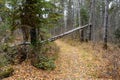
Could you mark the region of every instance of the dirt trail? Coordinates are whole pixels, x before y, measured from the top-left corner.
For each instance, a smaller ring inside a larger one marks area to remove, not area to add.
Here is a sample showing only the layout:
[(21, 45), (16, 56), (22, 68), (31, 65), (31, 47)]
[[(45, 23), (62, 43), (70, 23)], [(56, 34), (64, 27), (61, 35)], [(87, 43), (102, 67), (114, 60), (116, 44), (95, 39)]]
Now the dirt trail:
[(92, 58), (90, 58), (86, 60), (87, 57), (86, 56), (87, 52), (84, 52), (84, 50), (80, 50), (78, 47), (74, 47), (60, 40), (56, 40), (58, 41), (55, 41), (60, 48), (59, 57), (56, 61), (56, 69), (52, 71), (45, 71), (37, 69), (29, 64), (28, 62), (24, 62), (21, 64), (14, 67), (15, 68), (15, 72), (13, 76), (5, 79), (3, 80), (87, 80), (92, 78), (88, 75), (89, 73), (89, 71), (91, 67), (88, 67), (92, 64), (88, 64), (90, 59)]
[(91, 77), (87, 75), (87, 71), (88, 71), (86, 64), (84, 62), (83, 57), (82, 59), (83, 56), (81, 52), (82, 52), (82, 50), (80, 51), (78, 47), (72, 46), (62, 41), (58, 40), (57, 42), (56, 40), (57, 45), (59, 46), (61, 50), (59, 56), (60, 56), (58, 60), (59, 64), (57, 64), (61, 67), (59, 67), (62, 72), (66, 78), (71, 78), (72, 80), (77, 79), (82, 79), (89, 78)]

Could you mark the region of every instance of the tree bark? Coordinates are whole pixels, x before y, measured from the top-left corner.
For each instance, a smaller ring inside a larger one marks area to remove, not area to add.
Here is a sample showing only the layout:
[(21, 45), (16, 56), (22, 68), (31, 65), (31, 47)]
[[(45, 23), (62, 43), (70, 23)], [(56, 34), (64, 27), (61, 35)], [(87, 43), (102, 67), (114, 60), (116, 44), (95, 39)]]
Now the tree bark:
[(107, 49), (107, 38), (108, 34), (107, 36), (108, 30), (108, 10), (109, 4), (109, 0), (105, 0), (105, 8), (104, 21), (104, 39), (103, 37), (104, 41), (104, 49)]
[(32, 1), (34, 0), (26, 0), (26, 5), (28, 17), (29, 20), (26, 21), (28, 21), (28, 25), (31, 27), (30, 30), (30, 35), (31, 39), (30, 37), (31, 41), (31, 44), (34, 46), (36, 46), (37, 40), (37, 32), (36, 29), (37, 31), (36, 27), (37, 23), (36, 22), (36, 13), (37, 15), (36, 11), (35, 13), (36, 7), (33, 5), (37, 3), (37, 0)]
[(31, 44), (35, 46), (36, 46), (37, 41), (36, 28), (32, 28), (30, 31), (31, 40)]
[(78, 30), (83, 29), (89, 26), (90, 25), (92, 24), (87, 24), (83, 26), (80, 26), (71, 30), (68, 31), (61, 34), (48, 39), (40, 42), (43, 43), (48, 41), (51, 42), (61, 38), (65, 36)]
[[(94, 19), (95, 14), (94, 16), (95, 10), (95, 0), (91, 0), (90, 3), (90, 9), (89, 13), (90, 11), (89, 16), (89, 24), (93, 24), (91, 25), (89, 25), (89, 40), (93, 40), (94, 42), (94, 37), (96, 37), (92, 34), (94, 34), (94, 27), (95, 27), (94, 24), (95, 26), (95, 21), (94, 23), (95, 19), (94, 21), (95, 17)], [(93, 28), (92, 26), (93, 26), (94, 26)]]

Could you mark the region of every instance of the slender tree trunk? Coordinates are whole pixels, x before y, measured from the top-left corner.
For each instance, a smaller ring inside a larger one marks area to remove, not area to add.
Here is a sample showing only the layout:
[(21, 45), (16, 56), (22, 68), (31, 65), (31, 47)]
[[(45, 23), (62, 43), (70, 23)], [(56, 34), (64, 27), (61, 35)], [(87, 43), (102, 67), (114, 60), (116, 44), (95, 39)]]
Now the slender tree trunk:
[(104, 49), (107, 49), (107, 40), (108, 34), (107, 36), (108, 30), (108, 12), (109, 0), (105, 0), (105, 9), (104, 22), (104, 39), (103, 37), (104, 41)]
[(95, 24), (94, 20), (95, 22), (94, 18), (95, 19), (94, 15), (95, 17), (95, 0), (91, 0), (90, 3), (90, 9), (89, 13), (90, 11), (89, 17), (90, 15), (89, 20), (89, 24), (93, 24), (89, 26), (89, 40), (93, 40), (94, 42), (94, 36), (95, 38), (94, 31)]
[(67, 1), (65, 1), (64, 4), (64, 32), (68, 31), (67, 30), (67, 18), (68, 14), (67, 13), (68, 9), (67, 4), (68, 6)]
[[(92, 23), (92, 1), (90, 1), (90, 5), (89, 14), (89, 24)], [(90, 24), (88, 28), (89, 28), (89, 30), (88, 39), (91, 40), (91, 35)]]
[[(76, 26), (77, 21), (76, 23), (77, 13), (76, 15), (77, 11), (76, 9), (77, 3), (76, 5), (76, 0), (73, 0), (73, 29), (77, 27)], [(72, 38), (75, 38), (75, 33), (73, 33), (72, 36)]]
[[(77, 5), (78, 3), (77, 7), (78, 19), (78, 25), (80, 26), (85, 25), (81, 23), (81, 12), (80, 14), (81, 11), (82, 1), (78, 0), (77, 3), (78, 1)], [(80, 41), (84, 41), (84, 30), (86, 29), (81, 29), (83, 30), (79, 30), (80, 40)]]

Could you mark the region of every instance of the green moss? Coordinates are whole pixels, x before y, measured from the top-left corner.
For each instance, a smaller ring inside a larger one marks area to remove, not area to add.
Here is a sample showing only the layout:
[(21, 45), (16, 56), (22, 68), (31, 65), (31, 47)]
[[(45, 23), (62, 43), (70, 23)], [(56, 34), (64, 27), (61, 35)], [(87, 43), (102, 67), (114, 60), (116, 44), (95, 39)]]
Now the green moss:
[(5, 69), (0, 71), (0, 79), (8, 77), (11, 75), (12, 75), (12, 74), (14, 71), (14, 69), (10, 67), (10, 68)]

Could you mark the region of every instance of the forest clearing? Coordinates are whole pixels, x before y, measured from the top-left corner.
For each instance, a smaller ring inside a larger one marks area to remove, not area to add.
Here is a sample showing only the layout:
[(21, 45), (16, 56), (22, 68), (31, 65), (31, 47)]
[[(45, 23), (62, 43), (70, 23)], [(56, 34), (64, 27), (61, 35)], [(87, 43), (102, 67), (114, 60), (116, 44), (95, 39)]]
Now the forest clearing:
[(0, 0), (0, 80), (120, 80), (120, 0)]

